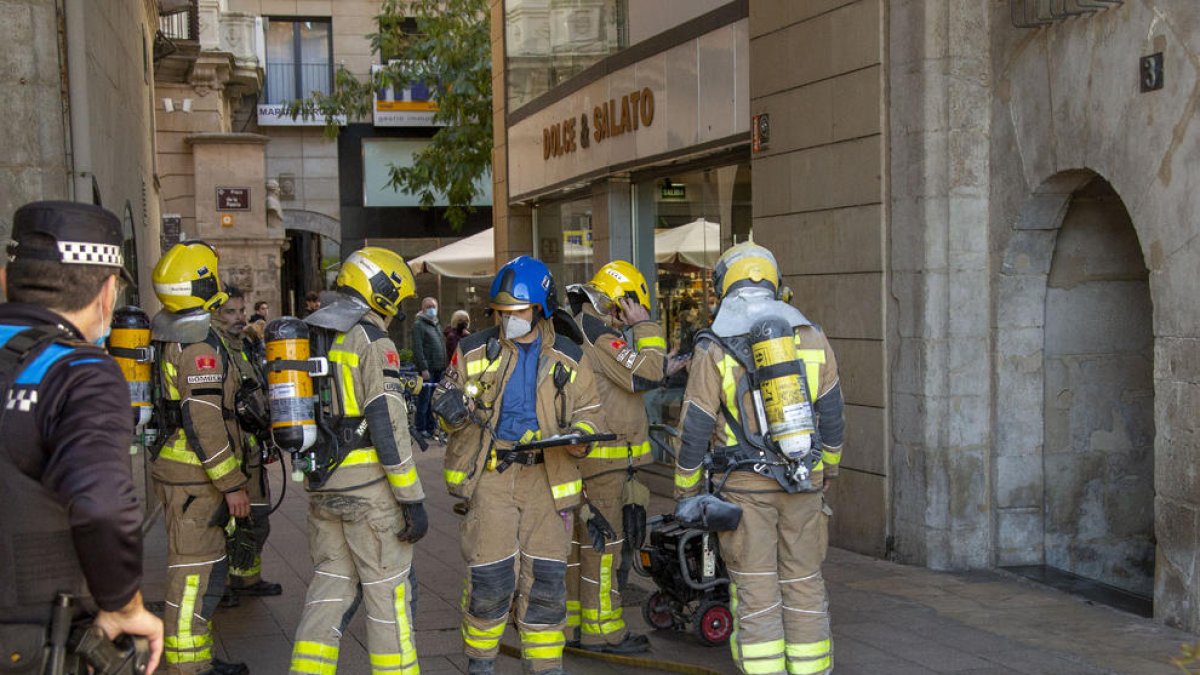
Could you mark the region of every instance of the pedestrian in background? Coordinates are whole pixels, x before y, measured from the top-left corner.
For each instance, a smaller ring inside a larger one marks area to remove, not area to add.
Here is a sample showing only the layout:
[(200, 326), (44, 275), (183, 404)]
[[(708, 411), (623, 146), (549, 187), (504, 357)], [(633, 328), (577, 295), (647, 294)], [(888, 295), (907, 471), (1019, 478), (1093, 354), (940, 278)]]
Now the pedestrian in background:
[(447, 358), (451, 357), (456, 349), (460, 340), (464, 337), (472, 333), (469, 329), (470, 323), (470, 318), (467, 311), (461, 309), (455, 311), (452, 316), (450, 323), (444, 328), (443, 333), (445, 341)]
[(306, 316), (320, 308), (321, 304), (319, 294), (315, 291), (308, 291), (305, 296), (305, 310), (304, 315)]
[[(77, 596), (69, 620), (79, 620), (94, 611), (94, 622), (110, 640), (123, 633), (149, 638), (152, 652), (146, 673), (155, 671), (163, 645), (163, 623), (144, 608), (142, 597), (142, 516), (131, 475), (128, 450), (133, 433), (128, 386), (113, 359), (97, 346), (109, 332), (123, 280), (131, 281), (123, 266), (121, 221), (115, 215), (97, 206), (63, 202), (37, 202), (23, 206), (13, 215), (7, 267), (0, 271), (0, 283), (9, 301), (0, 305), (0, 343), (6, 356), (0, 369), (8, 404), (0, 423), (0, 491), (6, 504), (0, 511), (0, 548), (6, 552), (0, 571), (0, 646), (5, 672), (39, 672), (56, 596), (66, 592)], [(78, 672), (64, 642), (49, 645), (51, 659), (64, 655), (69, 672)]]
[(254, 304), (254, 313), (249, 320), (250, 323), (261, 322), (265, 322), (269, 320), (269, 306), (267, 302), (260, 300)]
[[(444, 337), (438, 323), (438, 304), (436, 299), (427, 296), (421, 303), (421, 308), (413, 327), (413, 354), (416, 367), (425, 382), (436, 382), (440, 380), (448, 362)], [(419, 398), (416, 425), (418, 432), (427, 437), (431, 436), (436, 429), (434, 418), (430, 410), (432, 387), (424, 387)]]

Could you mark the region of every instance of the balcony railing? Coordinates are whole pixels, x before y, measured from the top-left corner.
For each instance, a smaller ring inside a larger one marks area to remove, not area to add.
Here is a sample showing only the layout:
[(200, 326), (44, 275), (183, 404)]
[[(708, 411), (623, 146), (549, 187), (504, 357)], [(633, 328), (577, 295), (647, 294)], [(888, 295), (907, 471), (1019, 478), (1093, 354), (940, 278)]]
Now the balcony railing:
[(1009, 0), (1011, 21), (1014, 27), (1023, 28), (1033, 28), (1065, 20), (1072, 17), (1092, 13), (1121, 5), (1125, 0)]
[(170, 40), (189, 41), (199, 41), (199, 13), (198, 0), (160, 0), (159, 32), (166, 38)]
[(266, 70), (266, 79), (263, 102), (270, 104), (279, 104), (294, 100), (307, 98), (315, 91), (328, 95), (332, 90), (332, 65), (327, 62), (310, 63), (268, 62)]

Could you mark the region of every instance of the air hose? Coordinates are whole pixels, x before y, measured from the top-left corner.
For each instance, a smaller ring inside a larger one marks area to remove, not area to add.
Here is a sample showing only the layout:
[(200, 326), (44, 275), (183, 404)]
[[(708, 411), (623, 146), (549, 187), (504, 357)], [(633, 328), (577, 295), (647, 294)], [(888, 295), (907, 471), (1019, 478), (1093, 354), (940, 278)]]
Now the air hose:
[[(686, 675), (724, 675), (719, 671), (698, 665), (670, 661), (650, 658), (643, 656), (635, 656), (598, 652), (572, 647), (565, 647), (563, 652), (628, 667), (656, 670), (662, 672), (680, 673)], [(507, 656), (520, 659), (521, 651), (519, 647), (501, 643), (500, 652)]]

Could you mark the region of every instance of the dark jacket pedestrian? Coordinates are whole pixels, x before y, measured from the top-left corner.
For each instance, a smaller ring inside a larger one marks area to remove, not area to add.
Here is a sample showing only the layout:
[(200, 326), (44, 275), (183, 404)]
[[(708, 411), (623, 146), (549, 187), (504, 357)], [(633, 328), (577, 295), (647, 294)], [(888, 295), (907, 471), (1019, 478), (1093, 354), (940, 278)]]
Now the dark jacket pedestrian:
[(421, 311), (413, 323), (413, 339), (412, 346), (414, 361), (418, 371), (430, 373), (444, 371), (448, 362), (445, 346), (445, 340), (437, 319), (437, 304), (428, 304), (432, 299), (426, 297)]
[(427, 297), (422, 300), (421, 310), (413, 323), (413, 340), (412, 347), (415, 365), (426, 383), (419, 397), (415, 424), (418, 432), (426, 436), (431, 436), (436, 429), (436, 423), (430, 408), (431, 397), (433, 388), (431, 384), (440, 380), (448, 362), (443, 334), (437, 322), (437, 300)]
[(451, 357), (456, 349), (460, 340), (464, 337), (472, 333), (469, 329), (470, 321), (469, 314), (464, 310), (459, 310), (455, 311), (451, 319), (450, 324), (445, 327), (443, 331), (446, 347), (447, 358)]

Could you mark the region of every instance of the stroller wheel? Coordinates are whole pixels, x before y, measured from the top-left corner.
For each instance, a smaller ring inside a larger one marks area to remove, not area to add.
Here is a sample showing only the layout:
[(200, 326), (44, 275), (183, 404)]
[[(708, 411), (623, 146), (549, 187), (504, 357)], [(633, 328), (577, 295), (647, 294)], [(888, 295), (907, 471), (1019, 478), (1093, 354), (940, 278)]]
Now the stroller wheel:
[(642, 606), (643, 617), (648, 625), (657, 630), (671, 629), (675, 624), (674, 615), (669, 598), (662, 591), (656, 591), (649, 596)]
[(700, 605), (695, 615), (695, 629), (697, 636), (702, 643), (708, 646), (715, 646), (725, 643), (729, 638), (733, 629), (733, 615), (726, 604), (714, 601), (707, 601)]

